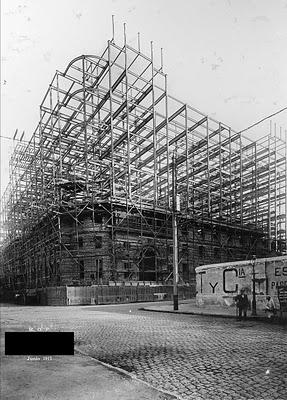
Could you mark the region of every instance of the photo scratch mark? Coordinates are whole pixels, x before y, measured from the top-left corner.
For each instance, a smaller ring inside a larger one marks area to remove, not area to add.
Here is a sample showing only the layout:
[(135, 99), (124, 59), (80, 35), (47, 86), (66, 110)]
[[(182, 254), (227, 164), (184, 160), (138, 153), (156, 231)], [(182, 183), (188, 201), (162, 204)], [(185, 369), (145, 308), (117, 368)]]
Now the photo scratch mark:
[(270, 19), (268, 17), (264, 16), (257, 16), (251, 21), (258, 22), (270, 22)]

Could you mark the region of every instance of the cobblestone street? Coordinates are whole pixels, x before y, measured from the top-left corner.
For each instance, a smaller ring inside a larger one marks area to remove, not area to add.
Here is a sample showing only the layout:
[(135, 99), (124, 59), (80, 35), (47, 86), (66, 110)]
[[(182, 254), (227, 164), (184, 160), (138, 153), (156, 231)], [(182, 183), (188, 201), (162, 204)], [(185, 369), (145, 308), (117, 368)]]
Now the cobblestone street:
[(38, 328), (54, 330), (75, 331), (76, 349), (97, 359), (130, 372), (138, 378), (154, 386), (175, 394), (180, 398), (194, 400), (215, 400), (220, 399), (249, 400), (283, 400), (287, 398), (287, 371), (286, 326), (274, 325), (255, 321), (239, 322), (230, 319), (148, 312), (138, 309), (148, 304), (126, 304), (128, 305), (72, 307), (2, 307), (2, 331), (21, 328), (25, 330)]

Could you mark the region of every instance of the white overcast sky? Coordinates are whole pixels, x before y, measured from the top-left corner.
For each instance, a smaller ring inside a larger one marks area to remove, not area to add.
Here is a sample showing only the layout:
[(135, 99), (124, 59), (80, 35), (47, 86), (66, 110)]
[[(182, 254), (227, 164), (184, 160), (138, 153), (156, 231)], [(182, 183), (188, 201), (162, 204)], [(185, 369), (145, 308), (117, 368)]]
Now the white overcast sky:
[[(56, 70), (63, 70), (71, 59), (82, 54), (101, 54), (112, 34), (111, 15), (115, 14), (115, 42), (123, 43), (123, 23), (127, 23), (127, 37), (130, 44), (136, 46), (137, 31), (141, 33), (141, 47), (148, 52), (152, 40), (159, 61), (161, 46), (164, 50), (164, 66), (168, 76), (170, 94), (239, 131), (251, 124), (287, 106), (287, 0), (1, 0), (1, 136), (13, 137), (15, 130), (25, 131), (25, 138), (29, 139), (39, 120), (39, 105)], [(12, 149), (12, 141), (1, 138), (1, 162), (2, 190), (7, 185), (8, 169), (8, 156)], [(282, 129), (282, 134), (286, 136), (287, 122), (287, 110), (271, 120)], [(269, 120), (247, 134), (254, 138), (266, 135), (269, 129)]]

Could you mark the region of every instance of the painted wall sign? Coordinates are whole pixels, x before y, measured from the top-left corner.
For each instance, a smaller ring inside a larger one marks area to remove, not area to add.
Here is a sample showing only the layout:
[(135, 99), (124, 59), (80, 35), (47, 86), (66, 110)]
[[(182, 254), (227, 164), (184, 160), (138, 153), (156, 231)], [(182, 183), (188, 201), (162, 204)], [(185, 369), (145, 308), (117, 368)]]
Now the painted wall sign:
[(283, 311), (287, 311), (287, 285), (283, 285), (285, 286), (280, 286), (277, 288), (278, 292), (278, 297), (280, 305), (280, 310)]
[[(253, 267), (251, 260), (243, 261), (210, 265), (202, 266), (196, 268), (197, 291), (197, 301), (202, 303), (219, 304), (234, 304), (233, 300), (237, 293), (243, 288), (250, 297), (253, 289)], [(267, 259), (257, 259), (254, 266), (255, 280), (255, 290), (259, 303), (262, 302), (262, 308), (267, 294), (271, 295), (278, 304), (278, 288), (283, 286), (287, 288), (287, 256), (283, 257), (275, 257)]]

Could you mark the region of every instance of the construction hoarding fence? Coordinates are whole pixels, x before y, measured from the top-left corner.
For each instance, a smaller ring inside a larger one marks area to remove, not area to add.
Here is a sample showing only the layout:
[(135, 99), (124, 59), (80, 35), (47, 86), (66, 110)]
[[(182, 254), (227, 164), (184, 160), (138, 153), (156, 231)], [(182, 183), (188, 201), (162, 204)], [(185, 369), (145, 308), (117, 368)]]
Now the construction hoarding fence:
[[(64, 286), (43, 288), (35, 290), (33, 289), (23, 292), (15, 293), (14, 302), (24, 305), (39, 305), (60, 306), (113, 304), (139, 302), (150, 302), (162, 300), (172, 300), (173, 290), (173, 286), (128, 285), (122, 285), (105, 286), (107, 285), (91, 286)], [(183, 300), (193, 298), (195, 295), (194, 288), (187, 286), (179, 286), (179, 299)]]

